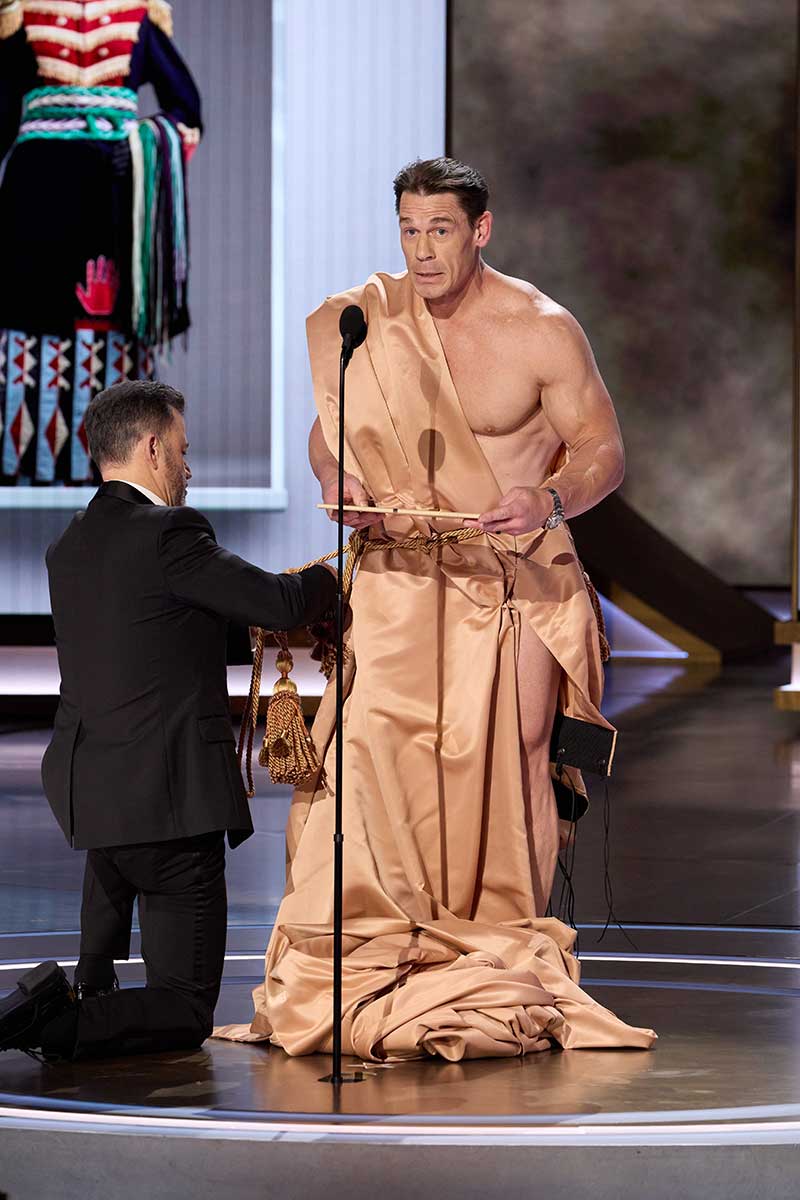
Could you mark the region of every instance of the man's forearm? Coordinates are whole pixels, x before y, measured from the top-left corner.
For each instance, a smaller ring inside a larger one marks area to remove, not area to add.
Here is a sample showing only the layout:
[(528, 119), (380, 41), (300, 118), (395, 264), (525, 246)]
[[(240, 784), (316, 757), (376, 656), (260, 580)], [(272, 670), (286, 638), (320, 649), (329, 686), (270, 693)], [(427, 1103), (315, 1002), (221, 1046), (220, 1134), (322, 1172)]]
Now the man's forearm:
[(573, 518), (595, 506), (620, 485), (624, 476), (624, 450), (618, 437), (592, 436), (571, 450), (569, 459), (563, 467), (543, 482), (541, 488), (553, 488), (558, 492), (567, 519)]

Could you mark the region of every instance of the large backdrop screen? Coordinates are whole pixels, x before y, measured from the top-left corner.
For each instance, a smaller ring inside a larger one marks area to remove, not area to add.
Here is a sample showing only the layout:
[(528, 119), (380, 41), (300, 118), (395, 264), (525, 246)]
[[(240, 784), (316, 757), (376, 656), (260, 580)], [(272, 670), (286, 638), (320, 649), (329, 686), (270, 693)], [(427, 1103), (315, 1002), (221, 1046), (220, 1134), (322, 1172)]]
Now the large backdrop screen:
[(486, 259), (501, 270), (530, 280), (573, 311), (587, 331), (620, 414), (629, 458), (623, 493), (639, 512), (694, 556), (734, 584), (786, 582), (789, 572), (795, 28), (794, 6), (783, 0), (678, 0), (653, 5), (651, 0), (584, 0), (532, 4), (516, 0), (453, 0), (451, 27), (450, 152), (484, 170), (492, 190), (497, 227)]

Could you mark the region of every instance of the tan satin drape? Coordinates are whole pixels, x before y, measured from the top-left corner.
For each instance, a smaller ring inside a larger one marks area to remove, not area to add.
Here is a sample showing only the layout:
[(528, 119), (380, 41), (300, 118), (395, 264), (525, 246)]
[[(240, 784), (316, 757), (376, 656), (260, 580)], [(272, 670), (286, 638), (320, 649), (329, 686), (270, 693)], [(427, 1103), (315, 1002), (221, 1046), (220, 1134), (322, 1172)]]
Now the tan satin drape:
[[(603, 679), (595, 621), (569, 532), (563, 527), (515, 538), (491, 535), (424, 554), (406, 549), (365, 557), (354, 584), (346, 666), (344, 785), (345, 880), (344, 1049), (366, 1059), (399, 1059), (435, 1054), (450, 1058), (519, 1054), (548, 1047), (650, 1046), (653, 1031), (629, 1027), (580, 990), (571, 930), (543, 916), (555, 868), (554, 801), (549, 783), (527, 796), (522, 779), (516, 661), (520, 630), (528, 622), (562, 667), (558, 704), (568, 715), (606, 725), (599, 711)], [(500, 489), (461, 408), (434, 324), (406, 276), (377, 275), (357, 290), (331, 298), (308, 319), (308, 335), (317, 409), (329, 448), (337, 448), (338, 317), (345, 304), (358, 303), (366, 313), (370, 335), (348, 368), (347, 469), (362, 479), (377, 503), (481, 512), (497, 503)], [(325, 770), (295, 793), (287, 829), (288, 881), (266, 957), (265, 983), (254, 992), (256, 1012), (252, 1027), (226, 1026), (216, 1034), (246, 1040), (270, 1039), (293, 1055), (330, 1050), (333, 794), (335, 695), (328, 687), (312, 732)], [(390, 518), (385, 530), (398, 536), (427, 525), (408, 518)]]

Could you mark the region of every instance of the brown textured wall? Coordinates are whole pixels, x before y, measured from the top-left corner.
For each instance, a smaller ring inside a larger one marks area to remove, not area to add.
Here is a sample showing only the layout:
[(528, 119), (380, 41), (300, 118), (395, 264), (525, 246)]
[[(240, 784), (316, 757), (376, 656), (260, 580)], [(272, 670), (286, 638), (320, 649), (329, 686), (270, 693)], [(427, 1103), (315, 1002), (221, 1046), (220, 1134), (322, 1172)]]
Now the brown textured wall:
[(451, 153), (483, 169), (492, 188), (496, 230), (486, 259), (501, 270), (527, 278), (572, 310), (586, 328), (620, 415), (629, 458), (623, 494), (643, 515), (705, 564), (734, 583), (776, 583), (789, 578), (795, 0), (483, 0), (451, 0)]

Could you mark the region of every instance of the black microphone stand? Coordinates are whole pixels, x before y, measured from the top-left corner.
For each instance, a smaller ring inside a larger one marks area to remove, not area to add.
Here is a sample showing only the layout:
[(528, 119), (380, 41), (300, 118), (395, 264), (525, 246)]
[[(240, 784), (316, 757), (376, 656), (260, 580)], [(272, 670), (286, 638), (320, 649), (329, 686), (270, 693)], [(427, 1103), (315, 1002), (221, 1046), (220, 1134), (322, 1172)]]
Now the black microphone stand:
[(361, 1082), (364, 1077), (362, 1072), (342, 1073), (342, 982), (343, 960), (343, 812), (342, 790), (343, 786), (343, 714), (344, 694), (343, 671), (344, 641), (344, 467), (345, 445), (345, 372), (355, 348), (352, 337), (345, 334), (340, 357), (339, 379), (338, 480), (338, 521), (336, 627), (336, 733), (334, 865), (333, 962), (333, 997), (332, 1072), (319, 1080), (337, 1087), (346, 1082)]

